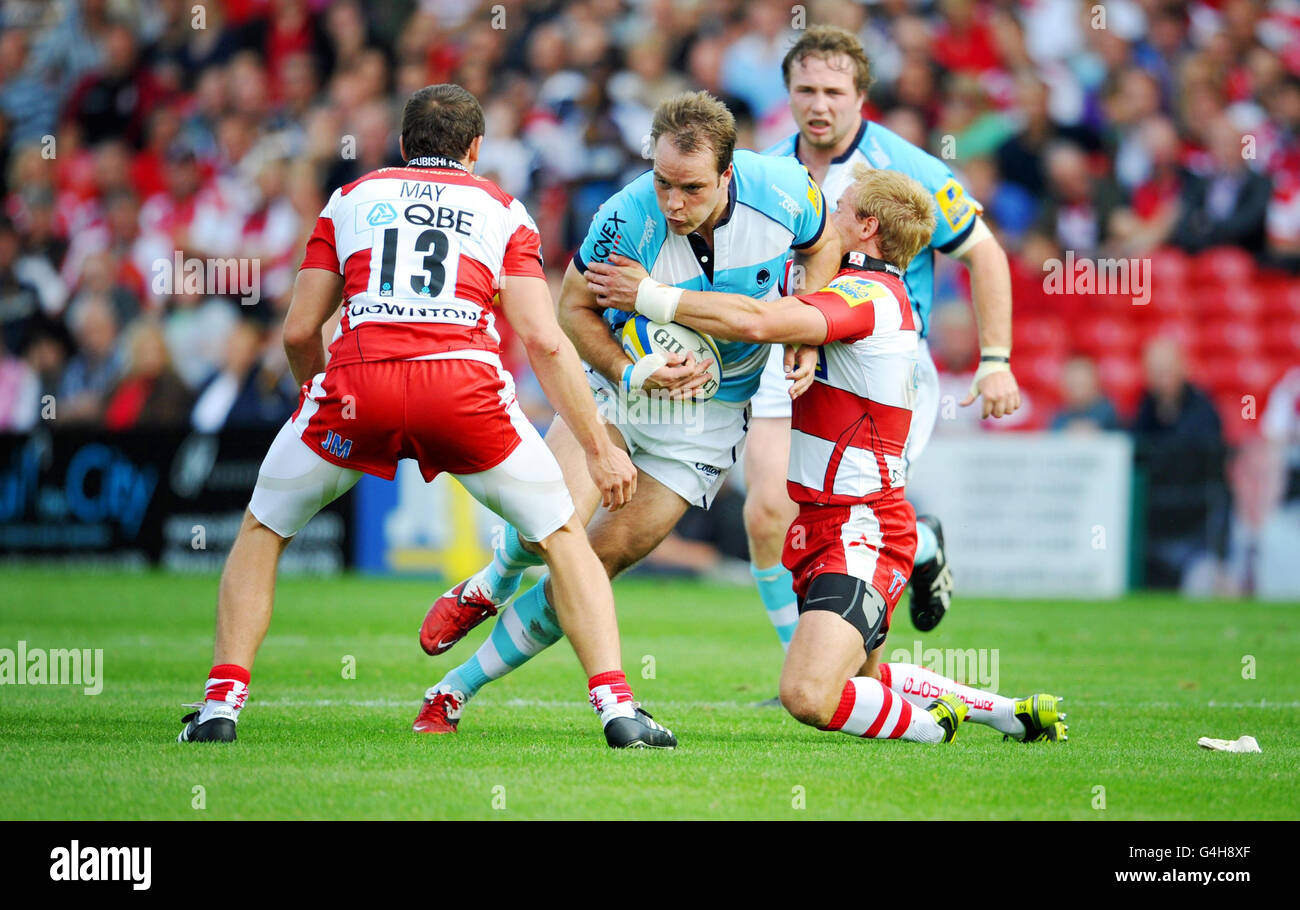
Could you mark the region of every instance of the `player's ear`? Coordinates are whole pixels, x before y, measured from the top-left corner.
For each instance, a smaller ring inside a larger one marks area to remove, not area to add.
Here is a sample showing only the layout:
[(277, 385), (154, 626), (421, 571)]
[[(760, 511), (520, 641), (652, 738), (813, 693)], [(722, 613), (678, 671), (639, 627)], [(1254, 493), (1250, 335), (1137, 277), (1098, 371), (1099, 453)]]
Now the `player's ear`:
[(859, 218), (859, 223), (860, 229), (859, 240), (863, 242), (879, 235), (880, 223), (879, 219), (875, 215), (863, 218)]
[(467, 152), (466, 163), (472, 171), (480, 155), (482, 142), (484, 137), (481, 134), (472, 140)]
[(399, 155), (404, 163), (409, 160), (407, 156), (405, 151), (403, 138), (399, 134)]

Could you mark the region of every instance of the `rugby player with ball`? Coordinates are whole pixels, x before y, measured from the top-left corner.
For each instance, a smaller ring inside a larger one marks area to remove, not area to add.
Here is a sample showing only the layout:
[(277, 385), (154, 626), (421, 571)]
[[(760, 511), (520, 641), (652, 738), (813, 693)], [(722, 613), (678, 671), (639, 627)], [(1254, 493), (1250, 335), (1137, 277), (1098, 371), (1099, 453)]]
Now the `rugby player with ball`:
[[(750, 419), (749, 403), (768, 358), (768, 345), (735, 339), (718, 345), (718, 361), (641, 349), (656, 359), (632, 361), (622, 343), (627, 313), (611, 309), (589, 289), (584, 273), (614, 254), (623, 254), (667, 285), (729, 292), (758, 302), (777, 298), (781, 271), (794, 250), (811, 280), (828, 281), (840, 260), (838, 248), (826, 227), (826, 206), (820, 190), (799, 161), (735, 150), (735, 119), (722, 103), (703, 91), (675, 96), (658, 105), (652, 123), (653, 167), (603, 204), (567, 271), (558, 302), (559, 320), (588, 367), (588, 380), (613, 442), (630, 455), (637, 470), (636, 499), (618, 511), (601, 508), (598, 492), (583, 469), (583, 456), (566, 418), (555, 419), (545, 440), (558, 460), (593, 547), (610, 578), (644, 558), (670, 532), (691, 504), (708, 508), (742, 450)], [(507, 607), (479, 651), (429, 690), (418, 728), (421, 732), (455, 732), (465, 703), (488, 682), (506, 675), (562, 636), (551, 609), (552, 583), (545, 578)], [(443, 653), (479, 622), (499, 612), (519, 588), (522, 573), (540, 559), (512, 527), (491, 564), (435, 601), (420, 630), (420, 643), (429, 654)], [(633, 405), (647, 394), (692, 399), (691, 421), (674, 421)], [(716, 379), (716, 392), (699, 401), (696, 394)]]
[(630, 260), (617, 256), (588, 268), (588, 284), (609, 306), (634, 311), (655, 323), (678, 322), (719, 340), (812, 346), (820, 350), (813, 383), (793, 401), (787, 489), (799, 512), (786, 535), (782, 563), (793, 575), (799, 616), (782, 671), (779, 699), (790, 713), (804, 724), (865, 738), (950, 743), (964, 718), (990, 725), (1015, 742), (1064, 741), (1067, 730), (1057, 697), (1040, 693), (1021, 700), (976, 690), (912, 664), (881, 664), (881, 655), (893, 611), (911, 575), (917, 539), (914, 508), (904, 499), (905, 451), (917, 392), (918, 328), (902, 277), (913, 257), (929, 243), (935, 227), (934, 198), (919, 182), (901, 172), (859, 165), (830, 218), (844, 252), (840, 271), (818, 291), (770, 300), (665, 286)]

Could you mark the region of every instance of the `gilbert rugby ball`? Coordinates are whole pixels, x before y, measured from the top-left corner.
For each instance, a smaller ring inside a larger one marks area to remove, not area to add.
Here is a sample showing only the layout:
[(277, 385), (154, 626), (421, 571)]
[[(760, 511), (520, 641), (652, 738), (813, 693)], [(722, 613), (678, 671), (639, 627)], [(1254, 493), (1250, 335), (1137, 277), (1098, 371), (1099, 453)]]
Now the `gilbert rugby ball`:
[(696, 395), (696, 400), (707, 400), (715, 395), (721, 383), (721, 357), (716, 342), (709, 336), (677, 323), (654, 323), (641, 314), (635, 314), (624, 325), (622, 336), (623, 351), (635, 362), (653, 353), (685, 355), (692, 353), (698, 364), (710, 359), (709, 378)]

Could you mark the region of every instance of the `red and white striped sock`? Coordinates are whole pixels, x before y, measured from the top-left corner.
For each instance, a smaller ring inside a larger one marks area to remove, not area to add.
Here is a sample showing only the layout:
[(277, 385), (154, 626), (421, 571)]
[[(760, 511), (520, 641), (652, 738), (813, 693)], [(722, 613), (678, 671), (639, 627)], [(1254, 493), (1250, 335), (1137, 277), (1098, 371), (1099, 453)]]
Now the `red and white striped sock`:
[(205, 688), (205, 703), (199, 714), (198, 722), (202, 724), (213, 717), (224, 717), (237, 721), (239, 713), (247, 699), (250, 673), (246, 668), (232, 664), (212, 666)]
[(635, 713), (633, 694), (622, 670), (616, 670), (597, 674), (589, 679), (589, 701), (600, 717), (603, 726), (616, 717), (633, 717)]
[(940, 743), (945, 731), (927, 711), (915, 709), (907, 699), (899, 696), (875, 679), (868, 677), (853, 677), (845, 684), (837, 710), (825, 730), (842, 732), (859, 737), (878, 739), (900, 739), (913, 742)]
[(1025, 733), (1024, 724), (1015, 717), (1015, 700), (1008, 697), (966, 686), (932, 671), (909, 663), (886, 663), (879, 666), (879, 680), (887, 687), (900, 694), (914, 705), (927, 706), (942, 694), (955, 693), (969, 708), (966, 720), (990, 726), (1021, 739)]

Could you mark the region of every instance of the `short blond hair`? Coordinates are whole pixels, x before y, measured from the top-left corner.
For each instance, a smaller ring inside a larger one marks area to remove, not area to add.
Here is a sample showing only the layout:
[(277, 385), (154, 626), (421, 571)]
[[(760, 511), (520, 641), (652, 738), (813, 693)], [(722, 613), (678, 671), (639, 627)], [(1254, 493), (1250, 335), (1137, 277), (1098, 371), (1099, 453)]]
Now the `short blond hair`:
[(859, 217), (876, 217), (880, 224), (877, 242), (883, 259), (905, 270), (911, 261), (931, 240), (936, 224), (934, 198), (918, 181), (898, 171), (872, 168), (860, 162), (853, 169), (854, 183), (847, 189), (848, 199)]
[(662, 136), (668, 136), (673, 145), (680, 153), (691, 154), (701, 150), (706, 145), (715, 153), (718, 173), (723, 174), (731, 164), (736, 141), (736, 123), (734, 117), (724, 104), (706, 91), (679, 94), (665, 100), (655, 109), (650, 136), (653, 145)]

